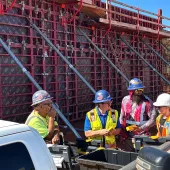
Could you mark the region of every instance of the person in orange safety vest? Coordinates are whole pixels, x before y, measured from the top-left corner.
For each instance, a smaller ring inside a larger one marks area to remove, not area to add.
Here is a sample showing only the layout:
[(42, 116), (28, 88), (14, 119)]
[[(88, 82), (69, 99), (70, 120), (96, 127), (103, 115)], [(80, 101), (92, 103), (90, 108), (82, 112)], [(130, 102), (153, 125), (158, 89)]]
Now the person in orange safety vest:
[(156, 102), (153, 103), (153, 105), (157, 107), (159, 112), (159, 115), (156, 120), (157, 130), (158, 131), (157, 136), (160, 137), (166, 137), (170, 135), (170, 95), (166, 93), (162, 93), (164, 94), (159, 95), (157, 98)]

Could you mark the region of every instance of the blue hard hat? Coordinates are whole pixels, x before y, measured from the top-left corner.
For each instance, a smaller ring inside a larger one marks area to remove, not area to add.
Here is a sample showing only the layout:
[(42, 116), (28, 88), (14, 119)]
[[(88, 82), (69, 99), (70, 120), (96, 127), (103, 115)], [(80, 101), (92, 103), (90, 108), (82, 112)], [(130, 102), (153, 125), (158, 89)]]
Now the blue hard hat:
[(95, 101), (94, 99), (93, 103), (101, 103), (105, 102), (110, 101), (113, 99), (110, 95), (106, 90), (100, 90), (96, 92), (95, 97)]
[(50, 99), (54, 98), (50, 96), (47, 91), (43, 90), (38, 90), (40, 91), (37, 91), (33, 94), (32, 99), (32, 105), (30, 106), (33, 106), (37, 104), (41, 103), (48, 100), (52, 100)]
[(134, 78), (130, 80), (129, 85), (127, 90), (132, 90), (141, 89), (145, 88), (145, 87), (140, 79), (136, 78)]

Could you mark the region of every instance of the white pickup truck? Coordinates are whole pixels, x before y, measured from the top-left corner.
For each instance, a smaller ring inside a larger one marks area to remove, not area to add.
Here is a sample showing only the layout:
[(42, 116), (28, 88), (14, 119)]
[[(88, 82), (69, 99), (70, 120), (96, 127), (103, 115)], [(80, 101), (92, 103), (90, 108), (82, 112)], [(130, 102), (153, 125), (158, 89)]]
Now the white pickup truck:
[[(57, 170), (57, 167), (62, 168), (62, 165), (64, 161), (65, 158), (67, 162), (71, 161), (68, 155), (68, 150), (67, 146), (60, 146), (51, 145), (48, 147), (37, 131), (30, 127), (26, 125), (2, 120), (0, 120), (0, 170)], [(67, 169), (72, 169), (72, 167), (68, 167)], [(60, 153), (58, 154), (55, 153)]]

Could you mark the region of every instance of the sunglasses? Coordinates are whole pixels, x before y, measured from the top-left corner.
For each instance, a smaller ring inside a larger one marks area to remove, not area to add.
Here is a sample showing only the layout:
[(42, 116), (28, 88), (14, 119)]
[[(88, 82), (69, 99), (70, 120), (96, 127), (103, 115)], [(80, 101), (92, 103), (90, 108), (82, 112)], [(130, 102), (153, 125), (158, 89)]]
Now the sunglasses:
[(168, 107), (166, 106), (157, 106), (158, 109), (165, 107)]
[(109, 102), (105, 102), (102, 104), (110, 104), (114, 101), (110, 100)]
[(51, 107), (52, 105), (52, 103), (45, 103), (42, 105)]
[(139, 92), (143, 93), (144, 91), (144, 89), (136, 89), (135, 92)]

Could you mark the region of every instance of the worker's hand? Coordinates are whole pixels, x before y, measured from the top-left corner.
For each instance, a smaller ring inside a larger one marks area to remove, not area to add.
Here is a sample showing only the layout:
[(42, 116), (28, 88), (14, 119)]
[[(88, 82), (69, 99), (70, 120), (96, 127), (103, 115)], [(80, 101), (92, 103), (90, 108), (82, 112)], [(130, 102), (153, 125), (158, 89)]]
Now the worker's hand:
[(140, 127), (138, 126), (137, 126), (133, 128), (133, 132), (137, 132), (141, 131)]
[(59, 144), (59, 139), (60, 141), (59, 134), (56, 134), (52, 139), (52, 144)]
[(111, 129), (107, 135), (107, 136), (116, 135), (117, 134), (116, 129)]
[(51, 106), (51, 108), (48, 113), (47, 113), (49, 117), (51, 117), (55, 118), (56, 116), (56, 112)]
[(108, 135), (109, 131), (110, 130), (104, 129), (103, 129), (99, 131), (99, 135), (103, 136)]

